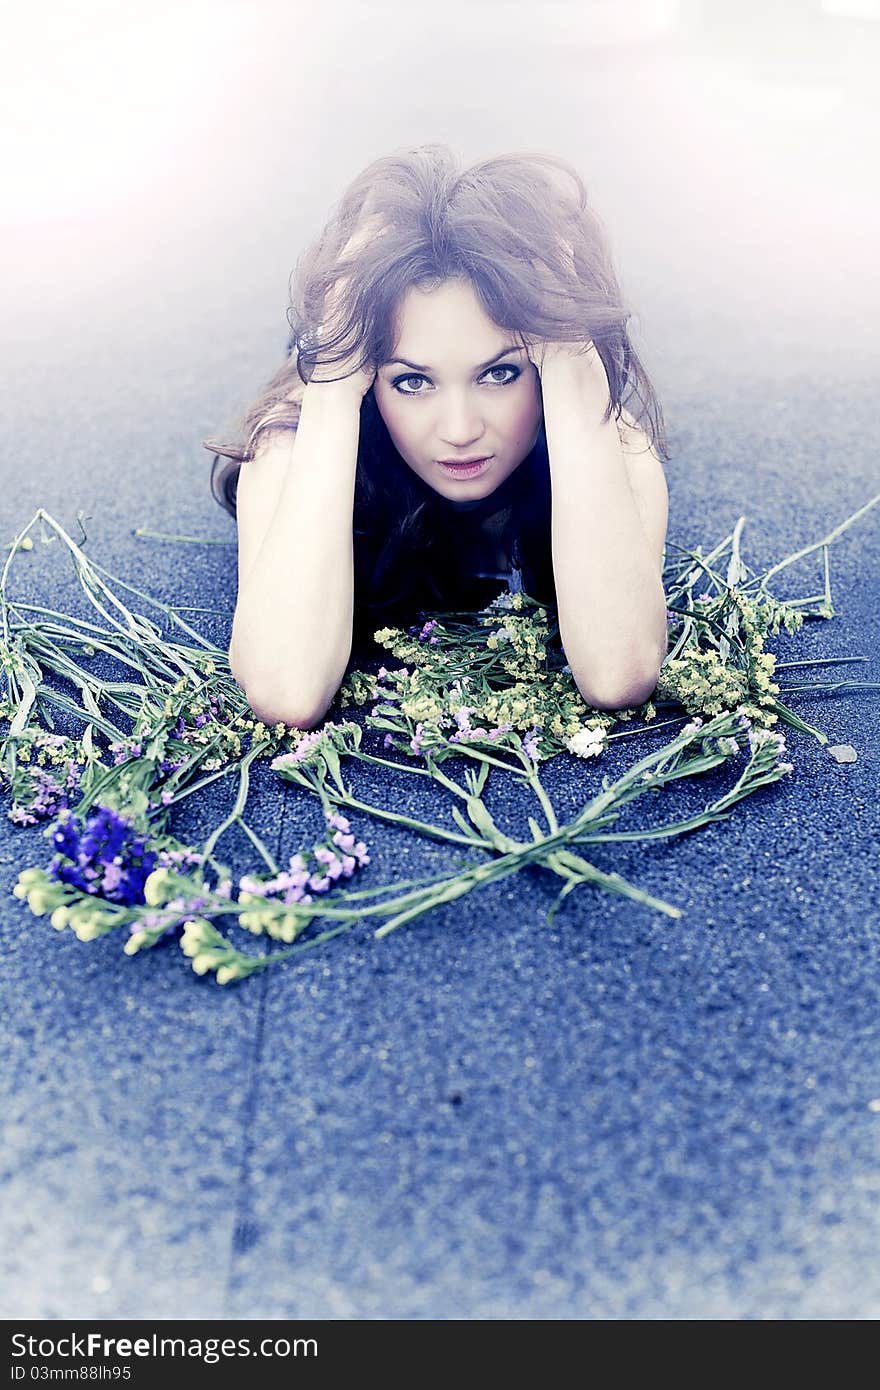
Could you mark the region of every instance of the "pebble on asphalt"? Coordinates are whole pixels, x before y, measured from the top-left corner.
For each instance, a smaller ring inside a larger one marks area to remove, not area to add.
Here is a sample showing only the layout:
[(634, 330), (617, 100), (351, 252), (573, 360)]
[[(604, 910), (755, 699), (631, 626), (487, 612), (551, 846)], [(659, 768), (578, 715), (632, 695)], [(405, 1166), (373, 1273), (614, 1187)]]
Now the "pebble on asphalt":
[(858, 756), (856, 750), (852, 745), (846, 744), (830, 746), (827, 751), (832, 758), (839, 763), (851, 763), (856, 761)]

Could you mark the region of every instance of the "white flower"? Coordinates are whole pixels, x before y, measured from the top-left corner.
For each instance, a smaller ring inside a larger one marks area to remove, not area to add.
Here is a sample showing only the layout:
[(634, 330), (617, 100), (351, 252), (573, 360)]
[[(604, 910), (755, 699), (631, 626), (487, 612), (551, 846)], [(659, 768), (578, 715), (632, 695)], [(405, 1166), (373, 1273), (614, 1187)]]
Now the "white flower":
[(605, 731), (601, 728), (582, 727), (577, 733), (567, 740), (566, 746), (570, 752), (579, 757), (584, 758), (592, 757), (601, 753), (605, 746)]
[(703, 721), (700, 716), (696, 716), (692, 721), (684, 725), (680, 732), (682, 734), (686, 734), (697, 733), (703, 725)]
[(491, 614), (498, 611), (506, 611), (512, 608), (512, 602), (513, 594), (508, 590), (501, 593), (493, 600), (481, 611), (485, 614)]

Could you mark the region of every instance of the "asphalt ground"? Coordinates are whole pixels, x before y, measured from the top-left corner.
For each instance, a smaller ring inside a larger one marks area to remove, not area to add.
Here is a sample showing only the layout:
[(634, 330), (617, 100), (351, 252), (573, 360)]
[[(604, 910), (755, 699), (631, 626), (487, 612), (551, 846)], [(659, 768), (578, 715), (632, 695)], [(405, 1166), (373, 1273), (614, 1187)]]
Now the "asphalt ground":
[[(619, 845), (595, 859), (684, 910), (677, 920), (585, 888), (572, 895), (550, 928), (544, 919), (558, 887), (536, 872), (501, 882), (379, 942), (364, 928), (233, 989), (195, 977), (174, 945), (128, 959), (113, 938), (86, 945), (36, 919), (10, 893), (20, 869), (48, 859), (41, 835), (0, 818), (2, 1045), (0, 1307), (7, 1318), (872, 1318), (879, 1312), (880, 1153), (877, 691), (790, 697), (793, 708), (859, 757), (840, 765), (809, 735), (787, 734), (794, 775), (743, 802), (729, 820), (669, 843)], [(573, 52), (549, 26), (520, 76), (530, 124), (505, 124), (485, 95), (451, 116), (438, 95), (417, 99), (431, 44), (407, 66), (398, 108), (365, 132), (354, 121), (365, 79), (343, 45), (338, 70), (349, 78), (333, 136), (285, 147), (302, 99), (274, 59), (262, 71), (271, 112), (245, 122), (243, 97), (228, 97), (229, 146), (214, 132), (184, 144), (168, 183), (120, 213), (5, 234), (23, 272), (4, 334), (2, 538), (9, 540), (41, 504), (71, 530), (84, 508), (91, 557), (162, 600), (234, 609), (234, 546), (162, 543), (134, 537), (137, 526), (231, 542), (235, 528), (208, 496), (209, 456), (199, 445), (278, 364), (286, 337), (283, 295), (297, 245), (364, 159), (409, 139), (444, 138), (464, 149), (555, 148), (578, 160), (610, 222), (670, 428), (670, 539), (710, 546), (746, 513), (746, 560), (762, 567), (821, 536), (878, 491), (875, 412), (877, 287), (869, 275), (872, 209), (854, 171), (874, 113), (857, 81), (837, 108), (813, 118), (818, 79), (784, 73), (812, 97), (797, 119), (767, 116), (767, 105), (711, 106), (698, 143), (685, 96), (731, 76), (716, 54), (657, 45)], [(864, 654), (853, 676), (878, 681), (878, 510), (831, 547), (834, 618), (768, 644), (784, 660)], [(317, 829), (317, 805), (259, 768), (250, 821), (280, 858)], [(371, 849), (370, 883), (457, 863), (456, 853), (403, 832), (358, 824)], [(14, 593), (62, 610), (78, 593), (56, 546), (16, 559)], [(648, 743), (632, 739), (592, 763), (560, 759), (546, 774), (560, 805), (576, 805)], [(220, 783), (172, 827), (197, 844), (229, 808), (233, 788)], [(414, 813), (437, 809), (388, 777), (358, 783)], [(822, 569), (814, 559), (791, 571), (781, 597), (817, 592)], [(663, 817), (702, 803), (702, 788), (668, 792)], [(633, 103), (622, 128), (608, 107), (624, 78)], [(509, 74), (500, 63), (485, 79), (498, 94)], [(824, 191), (818, 221), (814, 169), (818, 156)], [(240, 871), (256, 866), (240, 842)], [(221, 200), (221, 174), (238, 194)]]

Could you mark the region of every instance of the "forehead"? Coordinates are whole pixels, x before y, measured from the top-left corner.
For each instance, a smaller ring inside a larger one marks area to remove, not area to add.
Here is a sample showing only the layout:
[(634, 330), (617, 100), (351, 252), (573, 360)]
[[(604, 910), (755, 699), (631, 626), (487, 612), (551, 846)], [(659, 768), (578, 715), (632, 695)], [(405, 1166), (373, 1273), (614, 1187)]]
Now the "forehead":
[(485, 358), (501, 348), (512, 337), (507, 331), (499, 327), (486, 313), (470, 280), (450, 279), (435, 287), (413, 286), (403, 296), (395, 317), (395, 351), (420, 362), (431, 362), (440, 357), (449, 360)]

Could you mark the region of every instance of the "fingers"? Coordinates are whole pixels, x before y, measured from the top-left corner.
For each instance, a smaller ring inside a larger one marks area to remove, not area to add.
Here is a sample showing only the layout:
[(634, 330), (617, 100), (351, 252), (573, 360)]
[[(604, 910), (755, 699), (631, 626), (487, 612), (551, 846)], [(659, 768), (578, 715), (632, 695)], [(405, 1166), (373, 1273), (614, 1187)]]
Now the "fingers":
[(356, 228), (343, 249), (340, 259), (345, 260), (353, 259), (366, 246), (384, 232), (385, 226), (379, 214), (372, 214), (365, 218)]
[[(340, 262), (355, 262), (360, 252), (386, 230), (385, 225), (377, 214), (372, 214), (359, 224), (349, 238), (342, 250), (339, 257)], [(350, 279), (349, 275), (340, 275), (328, 291), (325, 298), (325, 321), (332, 316)]]

